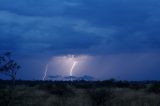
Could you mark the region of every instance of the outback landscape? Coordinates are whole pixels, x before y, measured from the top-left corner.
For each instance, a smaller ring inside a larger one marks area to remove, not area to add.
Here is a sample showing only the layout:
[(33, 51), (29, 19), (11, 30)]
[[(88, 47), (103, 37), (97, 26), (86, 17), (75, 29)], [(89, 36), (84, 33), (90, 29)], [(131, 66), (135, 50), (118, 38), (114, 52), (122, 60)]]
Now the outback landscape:
[(0, 106), (160, 106), (160, 0), (0, 0)]
[(160, 82), (156, 81), (143, 81), (139, 82), (133, 81), (130, 82), (126, 81), (116, 81), (112, 79), (111, 80), (99, 81), (92, 82), (88, 81), (72, 81), (74, 82), (66, 81), (44, 81), (46, 82), (40, 81), (17, 81), (17, 84), (14, 89), (13, 87), (9, 85), (11, 81), (7, 81), (1, 80), (0, 83), (0, 102), (1, 106), (159, 106), (160, 102)]

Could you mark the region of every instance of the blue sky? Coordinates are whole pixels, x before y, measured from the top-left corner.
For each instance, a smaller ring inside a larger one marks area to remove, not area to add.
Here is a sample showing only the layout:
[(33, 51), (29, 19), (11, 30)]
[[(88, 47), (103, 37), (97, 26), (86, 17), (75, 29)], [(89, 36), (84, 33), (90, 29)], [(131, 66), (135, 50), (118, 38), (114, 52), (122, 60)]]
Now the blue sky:
[[(30, 79), (41, 79), (45, 65), (51, 57), (70, 55), (87, 55), (92, 57), (92, 60), (88, 64), (81, 74), (85, 75), (88, 74), (99, 79), (115, 78), (133, 80), (160, 79), (160, 69), (160, 30), (159, 31), (160, 23), (160, 0), (87, 0), (38, 0), (38, 2), (35, 0), (0, 0), (0, 52), (8, 51), (12, 51), (16, 57), (17, 61), (19, 61), (23, 67), (21, 72), (19, 72), (19, 78)], [(52, 74), (61, 74), (58, 69), (54, 68)]]

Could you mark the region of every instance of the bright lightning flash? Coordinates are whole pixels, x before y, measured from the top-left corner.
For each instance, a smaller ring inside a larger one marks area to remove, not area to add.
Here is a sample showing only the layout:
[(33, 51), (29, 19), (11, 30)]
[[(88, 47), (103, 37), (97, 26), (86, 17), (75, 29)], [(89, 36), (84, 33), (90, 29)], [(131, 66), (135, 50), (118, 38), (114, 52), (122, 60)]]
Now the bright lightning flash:
[(51, 63), (52, 64), (56, 63), (60, 64), (61, 69), (62, 68), (66, 68), (64, 70), (68, 69), (67, 70), (69, 71), (69, 75), (70, 75), (72, 81), (73, 74), (73, 70), (74, 71), (76, 66), (78, 66), (76, 65), (85, 61), (88, 61), (89, 57), (87, 56), (81, 56), (69, 55), (67, 56), (61, 56), (53, 57), (48, 63), (45, 67), (44, 74), (42, 79), (43, 81), (46, 80), (47, 74), (49, 70), (48, 69)]
[(74, 61), (72, 66), (70, 70), (70, 76), (73, 76), (73, 71), (78, 62), (76, 61)]
[(48, 70), (48, 65), (47, 63), (45, 70), (45, 71), (43, 78), (43, 82), (45, 80)]

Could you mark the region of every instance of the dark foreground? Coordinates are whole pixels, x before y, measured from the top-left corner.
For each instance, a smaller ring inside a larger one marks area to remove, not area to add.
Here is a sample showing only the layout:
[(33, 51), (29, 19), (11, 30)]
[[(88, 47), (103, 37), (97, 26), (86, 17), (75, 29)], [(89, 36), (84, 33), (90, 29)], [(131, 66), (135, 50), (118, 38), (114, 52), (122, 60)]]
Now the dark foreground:
[(152, 81), (133, 82), (121, 81), (108, 80), (104, 81), (99, 81), (93, 82), (83, 81), (65, 82), (61, 81), (57, 82), (47, 81), (46, 82), (40, 81), (17, 81), (17, 83), (16, 87), (11, 86), (9, 81), (4, 81), (0, 80), (0, 106), (160, 106), (160, 82)]

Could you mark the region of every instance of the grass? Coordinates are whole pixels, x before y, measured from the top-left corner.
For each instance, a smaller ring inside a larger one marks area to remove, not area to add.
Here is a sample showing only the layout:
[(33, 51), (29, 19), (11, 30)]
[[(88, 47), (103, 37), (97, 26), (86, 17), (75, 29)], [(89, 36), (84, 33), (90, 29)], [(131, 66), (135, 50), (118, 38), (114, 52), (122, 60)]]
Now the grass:
[[(98, 86), (97, 88), (97, 85), (87, 86), (87, 83), (83, 84), (81, 84), (78, 87), (78, 83), (74, 84), (66, 83), (52, 83), (48, 84), (42, 83), (44, 84), (36, 84), (31, 86), (27, 85), (17, 85), (15, 89), (13, 90), (8, 86), (0, 86), (0, 106), (159, 106), (160, 102), (159, 85), (154, 85), (149, 86), (139, 89), (133, 89), (136, 87), (130, 87), (102, 86)], [(91, 83), (88, 83), (88, 85), (91, 85)]]

